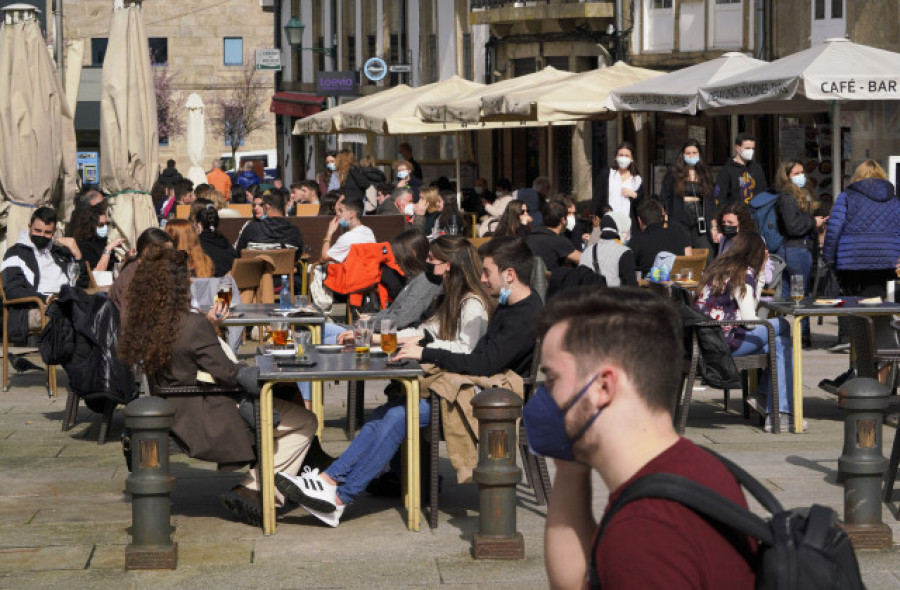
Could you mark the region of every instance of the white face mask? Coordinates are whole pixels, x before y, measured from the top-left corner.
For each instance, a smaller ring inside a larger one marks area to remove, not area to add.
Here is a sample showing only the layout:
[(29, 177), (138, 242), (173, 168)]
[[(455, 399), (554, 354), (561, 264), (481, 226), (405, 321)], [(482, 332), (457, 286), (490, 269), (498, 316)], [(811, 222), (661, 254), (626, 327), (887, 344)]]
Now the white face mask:
[(624, 156), (620, 156), (615, 159), (620, 170), (621, 169), (625, 169), (629, 168), (632, 163), (632, 159), (628, 157)]
[(754, 149), (743, 149), (740, 153), (740, 157), (746, 162), (752, 161), (754, 154)]
[(415, 215), (415, 208), (413, 204), (412, 203), (408, 203), (404, 208), (404, 214), (409, 217), (411, 217)]
[(575, 227), (576, 223), (576, 219), (574, 215), (568, 215), (566, 221), (566, 227), (567, 231), (572, 231)]

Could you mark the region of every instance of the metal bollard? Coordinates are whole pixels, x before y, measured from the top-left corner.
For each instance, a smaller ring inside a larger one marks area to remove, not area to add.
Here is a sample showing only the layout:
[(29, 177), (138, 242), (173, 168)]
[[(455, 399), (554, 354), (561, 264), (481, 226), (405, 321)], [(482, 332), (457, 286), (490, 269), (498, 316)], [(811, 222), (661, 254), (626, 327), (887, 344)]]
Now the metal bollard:
[(177, 544), (171, 539), (175, 530), (170, 521), (170, 495), (174, 488), (174, 478), (169, 475), (168, 462), (168, 438), (175, 411), (174, 406), (164, 399), (157, 397), (143, 397), (132, 402), (125, 407), (126, 425), (131, 430), (130, 445), (132, 472), (126, 480), (126, 490), (132, 495), (132, 543), (126, 547), (126, 570), (139, 569), (175, 569), (177, 564)]
[(473, 479), (479, 486), (479, 530), (473, 536), (473, 554), (476, 559), (524, 559), (524, 542), (522, 534), (516, 530), (516, 486), (521, 478), (521, 471), (516, 464), (517, 440), (517, 420), (521, 416), (522, 399), (508, 389), (492, 388), (481, 392), (472, 399), (473, 413), (479, 424), (479, 458), (477, 467), (473, 470)]
[(843, 450), (838, 464), (840, 477), (844, 483), (844, 520), (841, 524), (856, 549), (890, 549), (892, 545), (892, 530), (882, 520), (881, 490), (883, 475), (888, 462), (882, 453), (882, 431), (884, 413), (888, 406), (889, 388), (873, 378), (856, 378), (845, 384), (839, 393), (839, 405), (846, 411)]

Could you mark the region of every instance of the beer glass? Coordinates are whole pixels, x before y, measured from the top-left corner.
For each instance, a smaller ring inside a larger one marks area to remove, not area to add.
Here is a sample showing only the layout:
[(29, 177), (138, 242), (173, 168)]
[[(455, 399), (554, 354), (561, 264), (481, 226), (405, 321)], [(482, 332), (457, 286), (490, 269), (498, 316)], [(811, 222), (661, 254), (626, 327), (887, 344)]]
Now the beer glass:
[(285, 322), (278, 321), (271, 324), (272, 340), (273, 346), (278, 349), (282, 349), (286, 347), (287, 343), (288, 329), (288, 324)]
[(219, 282), (218, 289), (217, 298), (223, 301), (228, 309), (230, 305), (232, 297), (232, 288), (231, 279), (226, 278)]
[(372, 333), (372, 320), (360, 318), (354, 328), (355, 352), (357, 357), (368, 357)]
[(790, 275), (790, 292), (791, 298), (794, 302), (797, 306), (804, 297), (805, 280), (803, 275)]
[(391, 355), (395, 353), (398, 347), (397, 332), (394, 321), (389, 319), (381, 320), (381, 336), (380, 338), (381, 348), (387, 355), (386, 365), (396, 365), (397, 363), (391, 360)]

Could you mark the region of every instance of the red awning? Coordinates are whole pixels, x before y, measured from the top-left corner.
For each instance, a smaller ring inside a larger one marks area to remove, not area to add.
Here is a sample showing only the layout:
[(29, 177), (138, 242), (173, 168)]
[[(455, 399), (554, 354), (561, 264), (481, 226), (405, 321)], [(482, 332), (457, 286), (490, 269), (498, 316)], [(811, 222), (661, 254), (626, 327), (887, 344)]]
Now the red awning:
[(277, 92), (273, 95), (269, 111), (281, 115), (286, 115), (299, 118), (303, 118), (321, 111), (326, 97), (318, 96), (291, 91)]

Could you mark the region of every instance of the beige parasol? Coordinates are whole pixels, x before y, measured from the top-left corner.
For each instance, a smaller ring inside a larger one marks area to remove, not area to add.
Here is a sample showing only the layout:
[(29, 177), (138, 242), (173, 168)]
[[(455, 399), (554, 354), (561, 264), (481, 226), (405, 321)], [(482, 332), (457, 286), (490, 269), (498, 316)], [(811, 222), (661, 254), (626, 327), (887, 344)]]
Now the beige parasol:
[(185, 105), (188, 111), (187, 132), (187, 146), (190, 166), (187, 175), (195, 186), (207, 182), (202, 162), (205, 143), (205, 106), (200, 96), (196, 93), (191, 93)]
[(129, 247), (133, 247), (137, 236), (145, 229), (159, 225), (149, 192), (158, 175), (158, 129), (156, 100), (147, 41), (140, 0), (131, 0), (123, 7), (123, 0), (116, 0), (111, 19), (108, 46), (103, 65), (102, 79), (100, 129), (101, 157), (100, 168), (102, 188), (111, 193), (109, 214), (116, 231), (127, 239)]
[(66, 99), (35, 16), (38, 10), (29, 5), (15, 4), (4, 9), (4, 21), (0, 31), (0, 150), (0, 223), (5, 226), (9, 245), (16, 240), (20, 231), (26, 227), (35, 208), (44, 205), (55, 206), (64, 220), (69, 213), (75, 189), (75, 137), (73, 121)]

